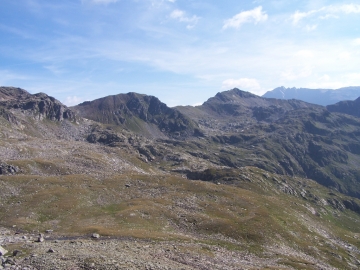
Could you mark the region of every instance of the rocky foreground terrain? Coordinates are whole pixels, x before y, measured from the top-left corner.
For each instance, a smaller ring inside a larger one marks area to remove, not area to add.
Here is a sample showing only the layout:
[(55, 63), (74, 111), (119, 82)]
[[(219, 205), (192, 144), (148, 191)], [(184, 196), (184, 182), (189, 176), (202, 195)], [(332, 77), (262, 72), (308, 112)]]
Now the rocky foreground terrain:
[(20, 88), (0, 87), (0, 268), (11, 269), (358, 269), (360, 265), (360, 172), (358, 166), (360, 159), (360, 119), (353, 115), (329, 111), (324, 107), (294, 100), (290, 101), (262, 98), (236, 89), (220, 93), (200, 106), (169, 108), (155, 98), (133, 93), (110, 97), (69, 108), (43, 93), (32, 95)]

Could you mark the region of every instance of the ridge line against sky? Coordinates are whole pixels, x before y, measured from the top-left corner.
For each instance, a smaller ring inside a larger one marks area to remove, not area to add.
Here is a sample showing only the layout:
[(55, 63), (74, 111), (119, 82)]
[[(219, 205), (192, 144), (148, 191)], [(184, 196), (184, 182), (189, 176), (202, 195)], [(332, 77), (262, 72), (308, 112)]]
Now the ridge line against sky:
[(218, 92), (236, 87), (260, 95), (279, 86), (314, 88), (336, 88), (360, 85), (360, 5), (355, 1), (328, 1), (324, 0), (300, 1), (266, 0), (245, 1), (225, 0), (221, 1), (209, 0), (72, 0), (55, 1), (34, 0), (1, 0), (0, 5), (0, 85), (21, 87), (33, 93), (44, 92), (55, 97), (70, 106), (81, 102), (119, 93), (136, 92), (155, 96), (170, 106), (200, 104)]

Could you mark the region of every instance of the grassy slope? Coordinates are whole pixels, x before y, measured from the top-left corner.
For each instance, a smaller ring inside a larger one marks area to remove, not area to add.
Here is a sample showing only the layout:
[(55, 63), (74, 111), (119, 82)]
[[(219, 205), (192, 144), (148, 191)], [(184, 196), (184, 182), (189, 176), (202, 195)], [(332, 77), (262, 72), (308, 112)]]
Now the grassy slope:
[[(360, 248), (359, 215), (348, 210), (340, 211), (330, 206), (314, 203), (307, 199), (284, 193), (272, 179), (264, 177), (265, 172), (255, 168), (247, 168), (246, 172), (253, 182), (245, 182), (240, 180), (231, 185), (217, 184), (210, 182), (187, 180), (177, 176), (133, 174), (115, 175), (101, 179), (86, 175), (48, 176), (25, 175), (21, 176), (0, 176), (1, 193), (0, 218), (2, 226), (17, 225), (17, 228), (37, 232), (53, 228), (58, 235), (82, 235), (97, 232), (102, 235), (125, 236), (163, 240), (176, 239), (183, 241), (197, 241), (225, 247), (229, 249), (247, 250), (259, 256), (277, 256), (286, 265), (309, 264), (309, 270), (316, 260), (329, 263), (335, 267), (349, 267), (348, 262), (354, 262), (353, 255), (359, 258), (359, 254), (349, 252), (344, 243)], [(316, 187), (319, 196), (329, 196), (327, 190), (312, 182), (306, 188), (313, 191)]]

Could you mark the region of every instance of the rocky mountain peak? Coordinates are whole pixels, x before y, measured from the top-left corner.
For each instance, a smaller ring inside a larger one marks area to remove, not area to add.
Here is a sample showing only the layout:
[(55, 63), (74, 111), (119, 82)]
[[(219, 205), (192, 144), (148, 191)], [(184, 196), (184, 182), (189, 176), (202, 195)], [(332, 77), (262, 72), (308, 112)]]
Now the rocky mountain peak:
[(156, 97), (131, 92), (126, 94), (121, 94), (109, 96), (92, 101), (83, 103), (73, 107), (83, 117), (106, 124), (113, 124), (122, 126), (134, 131), (140, 132), (144, 135), (152, 137), (171, 136), (185, 136), (192, 135), (197, 126), (192, 120), (175, 109), (170, 108)]
[(28, 98), (31, 94), (25, 90), (21, 89), (22, 88), (8, 87), (0, 87), (0, 102), (2, 102), (12, 100), (16, 100)]
[(10, 110), (21, 110), (39, 119), (48, 119), (54, 121), (61, 121), (65, 119), (72, 121), (76, 121), (75, 113), (68, 108), (59, 101), (52, 97), (44, 93), (31, 94), (23, 89), (11, 87), (0, 87), (0, 105), (4, 108)]
[(222, 102), (233, 102), (239, 100), (237, 99), (252, 98), (259, 98), (259, 97), (249, 92), (244, 91), (237, 88), (234, 88), (234, 89), (222, 92), (217, 93), (214, 98), (217, 99)]

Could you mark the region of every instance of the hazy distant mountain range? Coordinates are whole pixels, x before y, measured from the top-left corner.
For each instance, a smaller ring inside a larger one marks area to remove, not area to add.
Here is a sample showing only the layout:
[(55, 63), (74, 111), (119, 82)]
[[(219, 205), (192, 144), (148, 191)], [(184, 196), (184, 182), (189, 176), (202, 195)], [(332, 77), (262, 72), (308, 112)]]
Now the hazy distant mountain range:
[(286, 88), (282, 86), (274, 89), (274, 90), (266, 92), (262, 97), (266, 98), (289, 99), (296, 99), (311, 103), (320, 105), (325, 106), (337, 103), (337, 102), (349, 100), (353, 100), (357, 99), (360, 95), (360, 86), (350, 87), (346, 87), (333, 90), (331, 89), (319, 89), (297, 88)]

